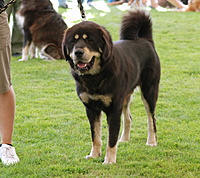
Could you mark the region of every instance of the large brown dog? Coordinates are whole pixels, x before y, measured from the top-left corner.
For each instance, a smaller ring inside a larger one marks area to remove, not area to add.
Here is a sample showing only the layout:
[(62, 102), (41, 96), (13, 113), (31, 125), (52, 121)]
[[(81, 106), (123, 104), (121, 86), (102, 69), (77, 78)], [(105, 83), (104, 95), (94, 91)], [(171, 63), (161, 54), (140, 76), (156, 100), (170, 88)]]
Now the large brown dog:
[(123, 112), (124, 118), (124, 127), (120, 141), (129, 141), (130, 135), (131, 118), (129, 107), (132, 93), (137, 86), (140, 86), (144, 103), (148, 117), (148, 134), (147, 145), (153, 146), (157, 146), (156, 135), (156, 120), (154, 115), (158, 93), (160, 74), (160, 65), (159, 58), (155, 50), (154, 43), (152, 37), (152, 24), (150, 16), (142, 10), (135, 10), (124, 16), (121, 26), (120, 37), (120, 41), (113, 43), (110, 35), (105, 28), (93, 22), (88, 21), (84, 21), (75, 25), (67, 30), (63, 42), (63, 49), (65, 56), (71, 67), (72, 74), (76, 82), (77, 94), (85, 106), (87, 115), (90, 122), (92, 138), (92, 149), (90, 153), (86, 158), (92, 158), (100, 156), (101, 150), (101, 112), (104, 111), (107, 117), (107, 120), (109, 132), (109, 138), (104, 163), (115, 163), (116, 159), (117, 145), (120, 128), (120, 118)]
[(35, 47), (37, 47), (42, 56), (50, 60), (60, 59), (64, 58), (62, 54), (61, 46), (64, 32), (67, 28), (67, 26), (62, 18), (53, 8), (52, 3), (48, 0), (23, 0), (20, 9), (16, 15), (20, 26), (21, 26), (24, 34), (24, 43), (22, 53), (22, 59), (19, 61), (24, 61), (28, 60), (29, 51), (31, 56), (31, 57), (35, 57)]

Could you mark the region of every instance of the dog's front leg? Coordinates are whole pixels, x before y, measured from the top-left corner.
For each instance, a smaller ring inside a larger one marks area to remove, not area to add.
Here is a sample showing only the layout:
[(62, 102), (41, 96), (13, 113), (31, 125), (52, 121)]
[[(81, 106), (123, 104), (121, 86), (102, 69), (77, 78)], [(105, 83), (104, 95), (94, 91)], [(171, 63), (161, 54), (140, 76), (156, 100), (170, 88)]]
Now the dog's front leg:
[(109, 164), (116, 163), (117, 146), (119, 133), (120, 129), (120, 124), (121, 110), (120, 112), (117, 108), (116, 110), (112, 110), (114, 111), (108, 114), (107, 113), (107, 118), (109, 133), (109, 138), (107, 147), (106, 152), (106, 154), (103, 165), (104, 164)]
[(33, 42), (32, 42), (30, 46), (30, 57), (32, 58), (36, 58), (36, 48)]
[(86, 159), (99, 157), (101, 154), (101, 111), (97, 111), (90, 109), (86, 108), (87, 115), (90, 123), (91, 132), (92, 140), (92, 148), (90, 154), (86, 156)]
[(22, 53), (22, 59), (17, 60), (20, 61), (27, 61), (28, 59), (29, 50), (31, 43), (32, 39), (27, 39), (26, 34), (28, 32), (23, 32), (25, 33), (24, 38), (23, 46)]

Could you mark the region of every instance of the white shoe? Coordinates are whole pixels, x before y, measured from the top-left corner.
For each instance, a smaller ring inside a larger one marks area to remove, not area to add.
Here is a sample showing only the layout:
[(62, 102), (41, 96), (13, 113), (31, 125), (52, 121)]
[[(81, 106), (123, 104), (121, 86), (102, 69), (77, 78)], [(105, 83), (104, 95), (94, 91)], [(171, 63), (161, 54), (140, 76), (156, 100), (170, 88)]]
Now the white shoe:
[(14, 147), (7, 144), (2, 144), (0, 148), (0, 157), (3, 163), (3, 164), (8, 165), (13, 164), (19, 162), (19, 159), (17, 155)]

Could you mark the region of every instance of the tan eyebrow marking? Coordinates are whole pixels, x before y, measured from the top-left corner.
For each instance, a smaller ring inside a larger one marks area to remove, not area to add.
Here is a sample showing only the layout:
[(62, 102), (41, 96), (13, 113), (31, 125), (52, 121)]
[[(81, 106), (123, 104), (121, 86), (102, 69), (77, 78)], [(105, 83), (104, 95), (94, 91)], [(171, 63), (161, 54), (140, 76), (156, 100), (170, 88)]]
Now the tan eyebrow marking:
[(79, 35), (77, 34), (73, 37), (76, 39), (80, 38), (79, 37)]
[(83, 39), (86, 39), (88, 37), (85, 33), (83, 36)]

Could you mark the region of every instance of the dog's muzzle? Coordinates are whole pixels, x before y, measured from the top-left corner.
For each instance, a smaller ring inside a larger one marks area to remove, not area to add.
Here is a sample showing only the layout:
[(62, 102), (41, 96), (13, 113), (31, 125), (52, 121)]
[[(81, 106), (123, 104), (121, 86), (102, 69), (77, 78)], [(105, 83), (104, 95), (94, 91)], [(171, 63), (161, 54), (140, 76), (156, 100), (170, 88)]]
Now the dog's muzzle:
[(87, 71), (89, 71), (91, 68), (92, 70), (93, 64), (94, 66), (95, 56), (93, 56), (91, 61), (89, 63), (85, 63), (81, 61), (78, 62), (76, 66), (78, 70), (82, 72)]
[(74, 53), (76, 64), (77, 71), (78, 70), (81, 72), (90, 71), (88, 70), (92, 69), (93, 66), (95, 61), (95, 56), (94, 56), (90, 59), (88, 60), (84, 59), (84, 50), (80, 48), (79, 48), (75, 50)]

